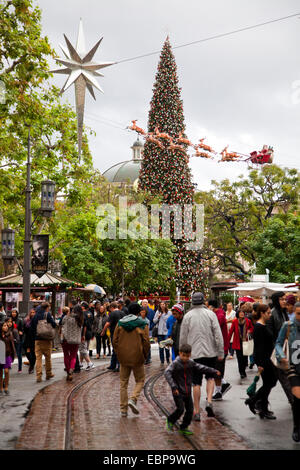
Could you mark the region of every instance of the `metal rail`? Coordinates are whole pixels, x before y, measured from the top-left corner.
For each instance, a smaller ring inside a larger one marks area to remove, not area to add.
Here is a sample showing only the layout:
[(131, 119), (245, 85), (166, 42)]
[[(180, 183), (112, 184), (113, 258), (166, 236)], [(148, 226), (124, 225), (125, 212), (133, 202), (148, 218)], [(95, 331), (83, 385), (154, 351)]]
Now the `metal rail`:
[(67, 402), (67, 414), (65, 432), (65, 440), (64, 449), (67, 450), (73, 450), (72, 433), (72, 427), (73, 429), (72, 421), (73, 401), (73, 397), (76, 392), (85, 385), (89, 382), (99, 377), (108, 373), (110, 371), (106, 370), (101, 370), (100, 372), (95, 375), (94, 376), (82, 381), (73, 388), (68, 397)]
[[(170, 414), (168, 410), (162, 404), (155, 395), (154, 392), (154, 387), (156, 382), (163, 376), (164, 372), (160, 372), (151, 376), (147, 381), (144, 386), (144, 392), (145, 396), (150, 403), (151, 403), (153, 407), (153, 401), (156, 405), (162, 412), (166, 417)], [(190, 444), (195, 450), (203, 450), (191, 437), (187, 436), (183, 436)], [(174, 426), (178, 429), (180, 428), (179, 427), (175, 422)]]

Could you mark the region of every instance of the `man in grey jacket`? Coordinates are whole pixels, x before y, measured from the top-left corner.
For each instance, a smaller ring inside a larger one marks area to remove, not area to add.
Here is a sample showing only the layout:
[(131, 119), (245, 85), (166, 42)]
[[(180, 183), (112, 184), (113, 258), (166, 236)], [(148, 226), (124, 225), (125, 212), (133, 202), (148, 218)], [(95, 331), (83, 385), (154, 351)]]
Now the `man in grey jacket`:
[[(192, 304), (191, 308), (184, 317), (182, 322), (180, 336), (180, 345), (189, 344), (192, 346), (192, 359), (196, 362), (211, 368), (215, 368), (217, 360), (221, 361), (224, 357), (224, 346), (222, 332), (216, 315), (204, 305), (204, 297), (202, 293), (197, 292), (192, 295)], [(200, 421), (200, 404), (202, 377), (195, 377), (193, 382), (194, 384), (193, 392), (195, 413), (194, 418), (195, 421)], [(207, 394), (206, 409), (208, 417), (213, 417), (214, 415), (212, 404), (212, 399), (214, 388), (214, 380), (210, 377), (206, 376), (207, 384)]]

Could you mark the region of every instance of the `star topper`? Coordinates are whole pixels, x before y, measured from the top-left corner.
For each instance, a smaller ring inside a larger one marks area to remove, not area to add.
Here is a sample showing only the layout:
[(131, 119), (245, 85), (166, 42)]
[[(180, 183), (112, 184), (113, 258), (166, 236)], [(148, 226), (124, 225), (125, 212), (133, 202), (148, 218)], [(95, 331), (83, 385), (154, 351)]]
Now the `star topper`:
[(64, 33), (64, 35), (68, 50), (60, 44), (60, 46), (64, 54), (65, 58), (57, 58), (56, 61), (65, 66), (67, 68), (50, 71), (54, 73), (66, 74), (69, 75), (60, 93), (61, 94), (64, 92), (73, 84), (75, 85), (76, 111), (77, 115), (78, 145), (79, 160), (80, 160), (82, 141), (83, 125), (83, 121), (85, 101), (85, 92), (87, 88), (94, 99), (96, 100), (93, 87), (97, 88), (101, 92), (103, 92), (95, 77), (103, 77), (104, 75), (96, 71), (114, 64), (116, 62), (93, 62), (92, 60), (103, 38), (103, 36), (88, 53), (86, 52), (85, 41), (83, 30), (82, 19), (80, 19), (76, 49), (72, 45)]

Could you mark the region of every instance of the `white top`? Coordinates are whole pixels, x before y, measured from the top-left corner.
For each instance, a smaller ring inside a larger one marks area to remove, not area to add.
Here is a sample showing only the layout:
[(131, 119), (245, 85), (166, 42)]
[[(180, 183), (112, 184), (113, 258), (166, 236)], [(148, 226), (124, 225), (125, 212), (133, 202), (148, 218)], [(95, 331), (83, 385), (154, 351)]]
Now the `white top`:
[[(158, 335), (166, 335), (168, 334), (168, 330), (166, 324), (167, 320), (172, 314), (171, 310), (166, 313), (162, 313), (157, 310), (156, 312), (153, 321), (155, 325), (158, 321)], [(159, 317), (160, 313), (162, 315)]]
[[(226, 321), (229, 320), (234, 320), (236, 317), (236, 313), (233, 309), (231, 312), (227, 312), (226, 310)], [(228, 322), (230, 323), (227, 323), (228, 333), (231, 327), (232, 323), (233, 322)]]

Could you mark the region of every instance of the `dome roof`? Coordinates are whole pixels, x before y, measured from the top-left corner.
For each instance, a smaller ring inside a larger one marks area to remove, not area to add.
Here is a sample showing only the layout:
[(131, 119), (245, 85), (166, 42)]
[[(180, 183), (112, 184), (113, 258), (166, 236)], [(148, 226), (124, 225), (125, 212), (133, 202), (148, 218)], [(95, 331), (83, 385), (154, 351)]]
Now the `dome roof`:
[(138, 139), (139, 140), (137, 140), (133, 143), (133, 147), (144, 147), (143, 143)]
[(114, 165), (104, 172), (103, 175), (109, 182), (114, 183), (116, 182), (121, 183), (128, 183), (128, 182), (132, 184), (138, 179), (142, 161), (140, 160), (130, 160), (128, 161), (122, 162)]

